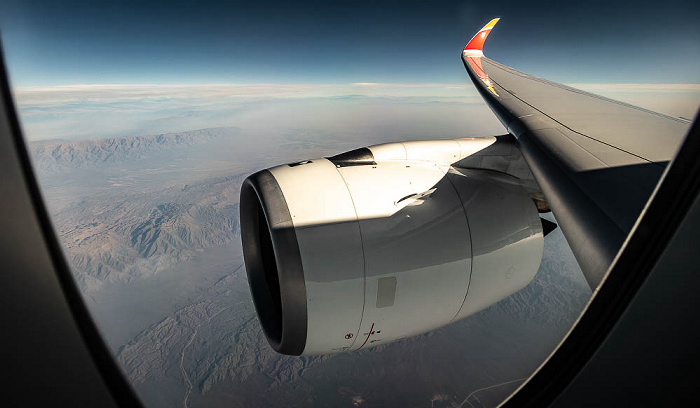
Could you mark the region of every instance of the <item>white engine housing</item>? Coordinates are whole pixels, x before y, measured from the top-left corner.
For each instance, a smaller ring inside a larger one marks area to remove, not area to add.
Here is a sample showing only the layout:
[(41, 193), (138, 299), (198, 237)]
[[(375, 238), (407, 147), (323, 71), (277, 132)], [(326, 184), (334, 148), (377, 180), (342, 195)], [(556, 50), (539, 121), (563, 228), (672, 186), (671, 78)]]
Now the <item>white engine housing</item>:
[(367, 348), (432, 330), (477, 312), (518, 291), (532, 280), (541, 262), (543, 247), (542, 225), (536, 207), (517, 178), (493, 171), (458, 168), (461, 160), (493, 143), (495, 138), (395, 143), (373, 146), (331, 157), (284, 165), (261, 171), (245, 180), (241, 193), (241, 225), (245, 262), (254, 301), (265, 334), (272, 347), (280, 353), (296, 355), (322, 354)]

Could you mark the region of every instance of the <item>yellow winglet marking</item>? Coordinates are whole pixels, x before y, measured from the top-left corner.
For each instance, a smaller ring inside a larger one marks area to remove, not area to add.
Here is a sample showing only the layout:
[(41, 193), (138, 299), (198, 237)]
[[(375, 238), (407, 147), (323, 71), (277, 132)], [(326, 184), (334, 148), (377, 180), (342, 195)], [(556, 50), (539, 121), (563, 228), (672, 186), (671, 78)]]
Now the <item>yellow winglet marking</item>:
[(480, 31), (488, 29), (493, 28), (500, 19), (501, 18), (494, 18), (481, 29)]

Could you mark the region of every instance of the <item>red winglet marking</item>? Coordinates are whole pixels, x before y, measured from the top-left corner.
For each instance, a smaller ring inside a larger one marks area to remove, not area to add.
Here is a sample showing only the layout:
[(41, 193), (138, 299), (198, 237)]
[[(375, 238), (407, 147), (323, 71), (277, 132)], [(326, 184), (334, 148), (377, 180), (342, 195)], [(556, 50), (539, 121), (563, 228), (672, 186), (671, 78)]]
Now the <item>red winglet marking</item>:
[(499, 20), (498, 18), (492, 20), (479, 31), (469, 42), (466, 46), (464, 50), (474, 50), (483, 51), (483, 46), (485, 41), (492, 29)]

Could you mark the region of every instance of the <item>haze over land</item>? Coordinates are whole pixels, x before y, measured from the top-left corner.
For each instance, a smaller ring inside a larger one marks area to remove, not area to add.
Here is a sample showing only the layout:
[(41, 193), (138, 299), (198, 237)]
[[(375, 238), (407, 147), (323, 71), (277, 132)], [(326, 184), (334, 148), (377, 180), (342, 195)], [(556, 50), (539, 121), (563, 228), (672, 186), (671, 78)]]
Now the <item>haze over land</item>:
[[(62, 139), (69, 140), (111, 137), (138, 136), (224, 126), (244, 126), (264, 130), (279, 122), (295, 128), (319, 127), (351, 140), (365, 133), (374, 134), (370, 142), (400, 139), (422, 131), (425, 139), (457, 134), (456, 126), (466, 135), (483, 135), (502, 127), (464, 75), (464, 83), (448, 84), (357, 83), (334, 85), (84, 85), (49, 87), (22, 87), (13, 89), (21, 114), (25, 134), (28, 140)], [(700, 99), (700, 84), (622, 84), (580, 83), (572, 85), (578, 88), (673, 116), (694, 118)], [(389, 123), (396, 134), (383, 133), (382, 125), (385, 129)]]
[[(193, 101), (184, 97), (182, 109), (167, 120), (124, 122), (132, 133), (150, 124), (181, 126), (219, 116), (222, 126), (170, 133), (118, 136), (101, 134), (98, 127), (93, 136), (28, 142), (57, 231), (78, 283), (108, 343), (148, 407), (199, 406), (411, 406), (458, 407), (470, 393), (484, 387), (509, 382), (489, 391), (477, 392), (468, 402), (473, 406), (495, 406), (543, 361), (564, 335), (591, 293), (559, 229), (546, 237), (544, 261), (533, 282), (522, 291), (473, 316), (442, 329), (385, 346), (349, 354), (300, 358), (282, 356), (272, 351), (263, 336), (253, 308), (242, 263), (238, 216), (238, 198), (241, 181), (251, 172), (277, 164), (330, 155), (361, 146), (388, 141), (497, 135), (505, 132), (485, 105), (472, 97), (401, 96), (412, 91), (390, 88), (389, 95), (328, 97), (283, 97), (285, 91), (262, 102), (244, 96), (228, 111), (226, 100), (183, 106)], [(24, 128), (68, 129), (82, 117), (65, 102), (66, 115), (36, 114), (36, 105), (20, 105)], [(97, 102), (77, 110), (98, 118), (109, 95), (93, 95)], [(114, 110), (116, 117), (150, 104), (145, 96), (124, 103), (131, 107)], [(46, 112), (60, 112), (61, 103), (54, 104)], [(151, 116), (164, 118), (160, 107)]]

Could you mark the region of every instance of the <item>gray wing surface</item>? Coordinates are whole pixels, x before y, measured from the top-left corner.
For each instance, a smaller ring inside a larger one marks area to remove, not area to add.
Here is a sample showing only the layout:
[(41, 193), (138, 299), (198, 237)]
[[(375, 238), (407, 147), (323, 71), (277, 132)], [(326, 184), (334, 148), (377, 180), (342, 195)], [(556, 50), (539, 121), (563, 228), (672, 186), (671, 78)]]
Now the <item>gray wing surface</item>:
[(596, 95), (526, 74), (484, 57), (482, 51), (467, 46), (462, 55), (463, 62), (476, 87), (502, 123), (516, 139), (522, 153), (561, 227), (591, 287), (598, 285), (648, 200), (668, 164), (673, 158), (689, 128), (690, 122)]

